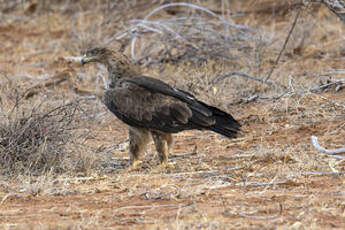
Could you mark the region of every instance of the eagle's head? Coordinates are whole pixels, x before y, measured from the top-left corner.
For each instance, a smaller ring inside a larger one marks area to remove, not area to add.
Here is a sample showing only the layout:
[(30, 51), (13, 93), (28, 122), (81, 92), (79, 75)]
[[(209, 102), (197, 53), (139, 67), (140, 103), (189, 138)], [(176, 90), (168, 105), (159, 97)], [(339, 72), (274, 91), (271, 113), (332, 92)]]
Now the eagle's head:
[(83, 65), (90, 62), (98, 62), (103, 64), (107, 64), (104, 62), (107, 61), (110, 56), (111, 58), (113, 51), (107, 48), (103, 47), (92, 47), (94, 48), (89, 48), (86, 52), (81, 61)]
[(83, 65), (90, 62), (97, 62), (105, 65), (108, 71), (110, 79), (115, 79), (123, 77), (130, 77), (135, 76), (138, 74), (136, 66), (132, 63), (128, 57), (118, 50), (113, 49), (104, 47), (94, 47), (88, 49), (85, 54), (81, 61)]

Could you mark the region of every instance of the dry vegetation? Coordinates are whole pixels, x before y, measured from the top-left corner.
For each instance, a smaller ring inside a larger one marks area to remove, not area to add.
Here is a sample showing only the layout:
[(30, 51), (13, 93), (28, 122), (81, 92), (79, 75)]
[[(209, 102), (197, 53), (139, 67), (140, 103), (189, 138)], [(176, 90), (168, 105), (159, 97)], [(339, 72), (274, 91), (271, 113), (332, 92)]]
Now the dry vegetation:
[[(260, 1), (214, 0), (180, 2), (169, 7), (162, 6), (175, 1), (109, 1), (65, 0), (17, 1), (0, 1), (0, 228), (5, 229), (261, 229), (345, 229), (345, 155), (326, 155), (314, 148), (310, 139), (312, 135), (317, 136), (322, 147), (333, 149), (345, 147), (345, 112), (344, 27), (340, 1), (304, 1), (305, 5), (296, 0), (282, 1), (264, 0)], [(236, 140), (229, 140), (210, 132), (190, 131), (176, 134), (176, 143), (169, 161), (175, 166), (167, 169), (156, 168), (158, 161), (152, 143), (142, 158), (142, 167), (136, 172), (122, 173), (128, 163), (126, 126), (118, 120), (102, 105), (101, 98), (107, 78), (103, 66), (91, 65), (84, 69), (76, 60), (88, 46), (107, 45), (121, 49), (133, 59), (143, 72), (190, 91), (202, 100), (231, 112), (243, 125), (246, 134)]]

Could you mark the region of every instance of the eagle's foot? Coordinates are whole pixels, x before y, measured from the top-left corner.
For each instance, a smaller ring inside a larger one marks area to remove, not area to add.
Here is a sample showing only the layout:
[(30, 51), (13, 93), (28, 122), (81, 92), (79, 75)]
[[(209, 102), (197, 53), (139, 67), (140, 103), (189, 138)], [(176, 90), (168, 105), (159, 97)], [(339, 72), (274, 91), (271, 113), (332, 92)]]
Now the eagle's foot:
[(130, 163), (132, 164), (127, 168), (123, 170), (122, 169), (122, 173), (128, 173), (134, 171), (136, 171), (138, 168), (138, 164), (141, 163), (137, 160), (134, 161)]
[(131, 166), (125, 169), (121, 170), (121, 173), (125, 173), (123, 174), (128, 173), (129, 173), (136, 170), (138, 168), (136, 167)]
[(176, 167), (174, 163), (170, 163), (167, 161), (163, 161), (162, 163), (155, 167), (155, 172), (156, 170), (160, 171), (164, 169), (167, 170), (175, 169)]

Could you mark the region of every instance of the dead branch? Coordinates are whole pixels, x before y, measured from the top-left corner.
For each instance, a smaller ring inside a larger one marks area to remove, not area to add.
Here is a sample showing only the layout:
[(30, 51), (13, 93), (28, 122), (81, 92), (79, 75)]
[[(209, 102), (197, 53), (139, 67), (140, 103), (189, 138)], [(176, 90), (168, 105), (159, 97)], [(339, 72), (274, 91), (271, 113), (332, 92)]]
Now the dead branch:
[(298, 8), (295, 18), (293, 22), (290, 30), (286, 38), (282, 48), (280, 51), (280, 52), (271, 69), (271, 70), (267, 76), (264, 80), (264, 82), (267, 82), (270, 78), (272, 76), (273, 72), (277, 65), (281, 57), (281, 56), (285, 49), (288, 42), (295, 27), (300, 14), (301, 8)]
[(279, 203), (279, 207), (280, 209), (278, 214), (270, 216), (255, 216), (244, 214), (238, 214), (242, 217), (258, 220), (270, 220), (275, 219), (281, 216), (283, 211), (283, 207), (281, 203)]
[[(336, 92), (340, 90), (344, 87), (345, 87), (345, 79), (340, 79), (342, 80), (333, 81), (329, 81), (323, 84), (318, 85), (310, 88), (311, 89), (304, 89), (292, 91), (286, 91), (278, 94), (272, 95), (259, 95), (255, 94), (248, 97), (238, 99), (229, 103), (229, 105), (233, 105), (237, 104), (248, 103), (258, 100), (276, 100), (286, 96), (301, 95), (303, 95), (309, 93), (316, 93), (323, 92), (327, 89), (333, 86)], [(340, 104), (335, 104), (340, 107), (344, 107), (344, 105)], [(216, 81), (218, 81), (217, 78)], [(261, 80), (263, 79), (258, 79)]]
[(174, 154), (170, 155), (170, 158), (189, 158), (191, 156), (197, 155), (197, 152), (195, 151), (193, 151), (188, 153), (182, 154)]
[(256, 187), (261, 186), (265, 186), (280, 185), (284, 184), (291, 183), (291, 181), (278, 181), (278, 182), (262, 183), (254, 183), (256, 182), (250, 183), (252, 182), (246, 183), (238, 183), (234, 185), (238, 186), (242, 186), (240, 187), (246, 186), (244, 187), (251, 186)]
[(315, 175), (319, 176), (324, 175), (345, 175), (345, 172), (306, 172), (301, 174), (306, 175)]
[[(162, 31), (158, 29), (158, 30), (152, 30), (152, 27), (147, 27), (143, 22), (147, 22), (150, 17), (163, 9), (170, 7), (182, 6), (202, 11), (216, 18), (224, 24), (224, 27), (240, 29), (248, 29), (250, 28), (245, 26), (232, 24), (227, 21), (227, 20), (208, 9), (194, 4), (184, 2), (181, 2), (177, 3), (169, 3), (156, 8), (144, 17), (143, 21), (138, 23), (136, 27), (144, 27), (149, 28), (151, 32), (157, 32), (161, 33)], [(135, 51), (135, 47), (137, 39), (137, 36), (135, 36), (132, 41), (131, 44), (131, 55), (133, 60), (137, 59), (136, 58)], [(181, 38), (183, 36), (181, 36), (176, 33), (173, 33), (178, 36), (177, 37)], [(169, 28), (170, 32), (174, 30), (170, 29)], [(163, 24), (161, 23), (157, 23), (161, 25)], [(166, 24), (164, 27), (168, 28), (167, 27)]]
[[(125, 30), (104, 40), (107, 45), (112, 41), (122, 39), (126, 41), (130, 44), (130, 51), (132, 59), (136, 62), (146, 66), (164, 62), (171, 62), (175, 63), (187, 60), (197, 64), (201, 64), (206, 62), (211, 59), (217, 60), (221, 59), (223, 60), (234, 61), (244, 59), (244, 57), (252, 58), (256, 55), (252, 55), (255, 50), (254, 43), (259, 40), (263, 39), (262, 36), (258, 36), (258, 31), (248, 26), (236, 24), (232, 23), (208, 9), (197, 5), (183, 2), (162, 5), (154, 9), (141, 20), (136, 19), (128, 21), (131, 25)], [(190, 8), (196, 10), (192, 15), (186, 16), (163, 18), (157, 18), (151, 19), (156, 13), (169, 7), (174, 7), (177, 6)], [(151, 42), (143, 42), (140, 56), (137, 51), (139, 39), (143, 40), (147, 39)]]
[(213, 79), (211, 83), (214, 84), (219, 82), (225, 79), (226, 78), (234, 76), (239, 76), (243, 77), (260, 82), (267, 85), (271, 86), (273, 83), (264, 79), (260, 78), (250, 75), (247, 73), (240, 71), (233, 71), (233, 72), (225, 74), (226, 75), (219, 76), (214, 79)]
[(47, 88), (51, 87), (56, 86), (70, 79), (71, 78), (71, 74), (70, 71), (64, 71), (60, 73), (59, 73), (52, 77), (44, 81), (37, 84), (26, 90), (27, 91), (23, 94), (26, 99), (38, 94), (40, 88)]
[(345, 148), (333, 149), (335, 150), (329, 150), (320, 146), (318, 140), (316, 136), (311, 136), (311, 140), (314, 147), (319, 151), (323, 152), (324, 154), (331, 155), (335, 155), (345, 153)]
[(341, 20), (345, 23), (345, 2), (342, 0), (322, 0), (322, 3), (326, 5), (330, 11), (331, 11)]
[(182, 207), (186, 207), (191, 205), (194, 203), (185, 203), (181, 204), (170, 204), (156, 205), (152, 205), (136, 206), (126, 206), (115, 209), (114, 212), (122, 210), (131, 209), (149, 209), (165, 207), (178, 207), (178, 208)]

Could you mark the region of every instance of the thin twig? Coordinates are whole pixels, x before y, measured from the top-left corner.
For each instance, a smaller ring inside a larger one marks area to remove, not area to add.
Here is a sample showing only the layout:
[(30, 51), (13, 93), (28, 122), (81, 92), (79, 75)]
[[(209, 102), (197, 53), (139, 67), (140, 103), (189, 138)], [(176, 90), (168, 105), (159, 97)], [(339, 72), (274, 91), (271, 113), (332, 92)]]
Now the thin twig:
[(281, 56), (285, 49), (288, 42), (295, 27), (297, 23), (298, 18), (300, 14), (301, 8), (298, 8), (296, 15), (290, 30), (287, 36), (283, 46), (278, 56), (273, 65), (271, 70), (267, 76), (264, 80), (264, 82), (267, 82), (270, 78), (272, 76), (273, 72), (279, 61), (281, 57)]
[(174, 154), (169, 156), (169, 158), (187, 158), (194, 155), (197, 155), (197, 152), (195, 151), (194, 151), (184, 154)]
[[(249, 27), (241, 25), (233, 24), (229, 23), (226, 19), (220, 16), (208, 9), (197, 5), (185, 2), (179, 2), (177, 3), (170, 3), (166, 4), (154, 9), (148, 14), (144, 17), (144, 19), (135, 26), (131, 31), (131, 32), (136, 31), (138, 27), (142, 27), (144, 24), (141, 22), (149, 22), (148, 19), (159, 11), (165, 8), (171, 7), (180, 6), (191, 8), (202, 11), (216, 18), (220, 21), (221, 21), (224, 26), (224, 29), (234, 28), (242, 30), (253, 31), (255, 31)], [(132, 39), (130, 47), (131, 45), (131, 47), (130, 51), (132, 59), (136, 61), (135, 47), (137, 39), (137, 35)]]
[(276, 185), (280, 185), (285, 184), (291, 182), (289, 181), (278, 181), (278, 182), (262, 183), (254, 183), (256, 182), (251, 183), (247, 183), (243, 184), (244, 183), (238, 183), (234, 185), (238, 186), (251, 186), (256, 187), (261, 186)]
[(240, 71), (234, 71), (230, 73), (228, 73), (226, 74), (215, 78), (211, 83), (217, 83), (225, 79), (225, 78), (235, 76), (239, 76), (247, 78), (253, 80), (258, 81), (265, 84), (270, 85), (272, 85), (272, 82), (265, 81), (264, 79), (249, 75), (250, 74)]
[(318, 140), (316, 136), (311, 136), (311, 140), (314, 147), (318, 150), (324, 153), (324, 154), (331, 155), (335, 155), (345, 153), (345, 148), (341, 148), (332, 150), (329, 150), (320, 146)]
[(283, 209), (282, 205), (280, 202), (279, 205), (280, 209), (278, 214), (270, 216), (253, 216), (245, 214), (238, 214), (242, 217), (258, 220), (270, 220), (275, 219), (281, 216)]
[(305, 173), (301, 173), (304, 175), (345, 175), (345, 172), (303, 172)]
[(194, 203), (189, 203), (185, 204), (173, 204), (157, 205), (152, 205), (136, 206), (126, 206), (115, 209), (114, 212), (121, 210), (130, 209), (145, 209), (152, 208), (150, 209), (154, 208), (169, 207), (186, 207), (191, 205)]
[[(337, 86), (335, 90), (336, 91), (345, 86), (345, 83), (343, 83), (344, 79), (338, 81), (334, 81), (313, 87), (309, 89), (294, 90), (290, 91), (285, 91), (285, 92), (273, 95), (251, 95), (253, 96), (237, 99), (229, 103), (229, 105), (233, 105), (238, 104), (247, 103), (258, 100), (276, 100), (286, 96), (301, 95), (303, 95), (309, 93), (314, 93), (319, 96), (323, 98), (323, 99), (327, 99), (317, 94), (315, 93), (317, 93), (324, 90), (325, 89), (330, 86), (335, 85)], [(332, 102), (334, 104), (337, 106), (345, 108), (345, 106), (341, 104)], [(218, 82), (217, 78), (214, 82)]]
[(345, 4), (343, 0), (323, 0), (322, 3), (324, 4), (335, 14), (344, 22), (345, 22)]

